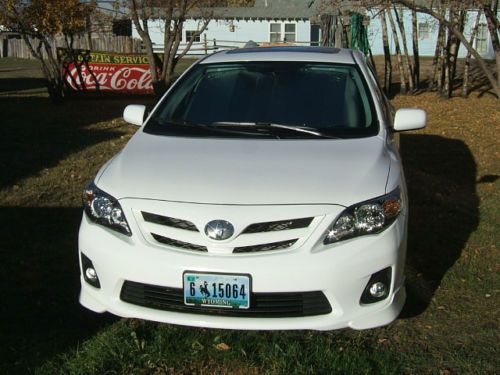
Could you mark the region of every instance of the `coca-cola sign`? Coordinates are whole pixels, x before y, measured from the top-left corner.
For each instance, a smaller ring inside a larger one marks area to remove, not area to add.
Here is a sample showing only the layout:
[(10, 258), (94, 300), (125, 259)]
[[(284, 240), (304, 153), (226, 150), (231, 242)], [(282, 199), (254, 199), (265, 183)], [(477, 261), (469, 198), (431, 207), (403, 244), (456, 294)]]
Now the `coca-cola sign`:
[(137, 94), (153, 94), (153, 90), (147, 57), (148, 56), (137, 54), (96, 53), (92, 52), (88, 63), (79, 62), (76, 64), (72, 61), (63, 68), (64, 79), (70, 89), (77, 91), (95, 91)]

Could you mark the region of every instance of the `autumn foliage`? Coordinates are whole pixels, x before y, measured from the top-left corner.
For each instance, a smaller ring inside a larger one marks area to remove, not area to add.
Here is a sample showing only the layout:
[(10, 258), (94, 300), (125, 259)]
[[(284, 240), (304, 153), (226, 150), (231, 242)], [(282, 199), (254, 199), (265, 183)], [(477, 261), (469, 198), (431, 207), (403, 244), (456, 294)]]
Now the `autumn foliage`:
[(88, 18), (95, 8), (95, 3), (83, 3), (78, 0), (0, 0), (0, 24), (12, 31), (19, 33), (27, 44), (32, 54), (40, 63), (46, 81), (49, 94), (53, 101), (60, 101), (63, 96), (63, 84), (60, 64), (56, 57), (53, 49), (55, 36), (60, 35), (64, 36), (68, 48), (72, 49), (72, 40), (75, 35), (83, 32), (86, 28)]

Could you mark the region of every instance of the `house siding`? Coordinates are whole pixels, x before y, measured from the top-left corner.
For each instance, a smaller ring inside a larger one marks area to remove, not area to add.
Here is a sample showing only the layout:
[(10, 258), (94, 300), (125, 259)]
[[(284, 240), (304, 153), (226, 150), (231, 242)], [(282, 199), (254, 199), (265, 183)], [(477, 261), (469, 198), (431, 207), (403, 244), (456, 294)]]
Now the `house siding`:
[[(282, 24), (281, 28), (283, 33), (284, 25), (290, 23), (295, 25), (296, 42), (300, 44), (310, 44), (310, 23), (309, 21), (251, 20), (212, 20), (205, 31), (200, 37), (200, 43), (195, 43), (192, 50), (188, 54), (204, 54), (203, 47), (205, 37), (209, 46), (213, 46), (214, 38), (217, 45), (227, 47), (243, 47), (245, 43), (251, 40), (261, 44), (270, 42), (270, 27), (271, 23), (278, 23)], [(149, 30), (152, 42), (158, 47), (163, 46), (164, 30), (164, 22), (160, 20), (150, 20), (148, 23)], [(187, 20), (184, 24), (182, 47), (186, 42), (186, 30), (196, 30), (201, 26), (197, 20)], [(133, 31), (133, 37), (140, 38), (134, 26)], [(230, 31), (234, 28), (234, 31)]]

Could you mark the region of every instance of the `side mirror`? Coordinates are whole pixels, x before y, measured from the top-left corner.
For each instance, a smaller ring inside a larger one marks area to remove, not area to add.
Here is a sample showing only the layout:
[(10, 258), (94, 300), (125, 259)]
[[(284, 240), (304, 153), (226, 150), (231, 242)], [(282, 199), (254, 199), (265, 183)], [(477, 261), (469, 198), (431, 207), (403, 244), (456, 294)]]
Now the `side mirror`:
[(425, 127), (427, 120), (427, 115), (425, 111), (420, 109), (399, 109), (396, 113), (393, 126), (393, 130), (398, 132), (421, 129)]
[(129, 123), (134, 125), (141, 126), (143, 125), (146, 106), (142, 105), (129, 105), (124, 109), (123, 116), (124, 120)]

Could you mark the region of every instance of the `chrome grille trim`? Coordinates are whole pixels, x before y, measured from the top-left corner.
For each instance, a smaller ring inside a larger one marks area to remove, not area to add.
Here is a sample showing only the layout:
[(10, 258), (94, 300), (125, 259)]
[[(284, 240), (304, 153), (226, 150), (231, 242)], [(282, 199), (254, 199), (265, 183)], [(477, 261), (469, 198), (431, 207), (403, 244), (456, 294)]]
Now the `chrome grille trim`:
[(160, 215), (142, 211), (141, 212), (144, 221), (166, 226), (190, 231), (199, 232), (196, 226), (191, 222), (187, 220), (179, 219)]
[(151, 233), (151, 236), (158, 242), (162, 244), (180, 249), (190, 250), (194, 251), (203, 252), (208, 252), (208, 251), (207, 247), (190, 243), (185, 242), (169, 238), (153, 233)]
[(277, 221), (257, 223), (249, 225), (242, 233), (244, 234), (253, 233), (267, 232), (287, 230), (292, 229), (296, 229), (308, 227), (314, 219), (312, 216), (308, 218), (303, 218)]
[(296, 243), (298, 239), (294, 239), (290, 240), (282, 241), (277, 242), (255, 245), (240, 247), (236, 247), (233, 249), (233, 253), (251, 253), (269, 251), (286, 249), (292, 246)]

